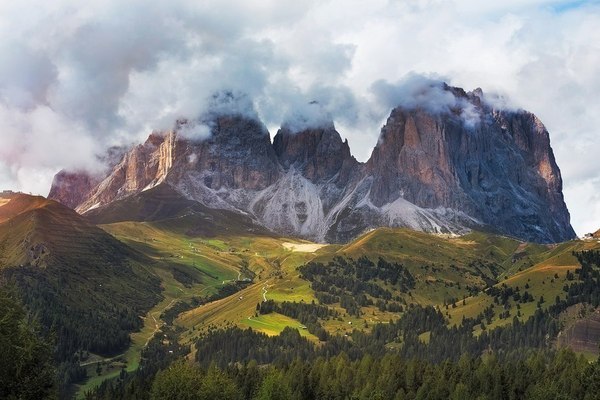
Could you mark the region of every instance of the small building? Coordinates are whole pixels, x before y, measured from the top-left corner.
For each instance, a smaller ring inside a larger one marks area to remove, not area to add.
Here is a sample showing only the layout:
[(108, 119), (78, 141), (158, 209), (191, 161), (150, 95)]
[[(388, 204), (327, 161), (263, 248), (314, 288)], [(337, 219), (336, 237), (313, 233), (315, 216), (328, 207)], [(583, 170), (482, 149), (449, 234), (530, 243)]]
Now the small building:
[(580, 239), (588, 241), (590, 240), (594, 240), (595, 239), (594, 237), (594, 233), (587, 233)]

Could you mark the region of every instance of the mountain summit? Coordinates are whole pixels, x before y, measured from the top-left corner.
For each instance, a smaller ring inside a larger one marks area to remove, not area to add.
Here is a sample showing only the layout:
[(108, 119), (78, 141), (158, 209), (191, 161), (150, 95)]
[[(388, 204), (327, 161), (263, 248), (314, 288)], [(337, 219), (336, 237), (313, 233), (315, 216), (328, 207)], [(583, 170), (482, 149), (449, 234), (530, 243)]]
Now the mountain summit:
[(230, 115), (222, 110), (202, 123), (211, 133), (202, 137), (191, 137), (185, 134), (191, 121), (180, 121), (172, 131), (152, 134), (145, 143), (128, 150), (101, 178), (61, 171), (55, 179), (49, 196), (85, 213), (95, 208), (95, 215), (110, 207), (113, 201), (139, 194), (164, 182), (185, 197), (211, 208), (224, 209), (248, 215), (261, 225), (280, 234), (304, 237), (319, 241), (345, 242), (370, 229), (381, 226), (406, 227), (427, 232), (462, 233), (474, 228), (483, 229), (525, 240), (546, 243), (564, 241), (575, 237), (562, 193), (562, 179), (551, 148), (547, 130), (536, 116), (524, 110), (498, 109), (486, 101), (480, 89), (469, 92), (440, 83), (440, 89), (446, 102), (443, 107), (425, 102), (400, 105), (392, 110), (369, 160), (362, 164), (352, 157), (348, 143), (342, 140), (333, 123), (293, 131), (284, 125), (277, 133), (271, 143), (267, 129), (257, 116), (233, 111)]

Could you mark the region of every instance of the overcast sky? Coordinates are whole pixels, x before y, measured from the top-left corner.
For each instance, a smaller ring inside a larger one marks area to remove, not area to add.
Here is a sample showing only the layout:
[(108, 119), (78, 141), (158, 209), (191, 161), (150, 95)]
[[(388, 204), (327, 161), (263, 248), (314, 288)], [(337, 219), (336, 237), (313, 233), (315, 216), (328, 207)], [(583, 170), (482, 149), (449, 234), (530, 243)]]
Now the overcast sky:
[(509, 0), (490, 2), (478, 0), (454, 1), (334, 1), (230, 0), (202, 1), (20, 1), (0, 1), (0, 187), (47, 195), (53, 174), (62, 168), (93, 168), (94, 155), (110, 145), (141, 141), (154, 129), (168, 129), (179, 116), (196, 116), (206, 109), (207, 96), (222, 88), (246, 93), (272, 134), (283, 121), (293, 121), (299, 112), (311, 115), (307, 103), (315, 99), (332, 115), (342, 136), (348, 138), (353, 153), (361, 162), (368, 158), (390, 107), (376, 95), (381, 83), (394, 83), (416, 74), (440, 79), (470, 91), (477, 87), (508, 96), (512, 103), (537, 114), (547, 127), (565, 185), (565, 195), (575, 230), (580, 234), (600, 228), (600, 2), (592, 1)]

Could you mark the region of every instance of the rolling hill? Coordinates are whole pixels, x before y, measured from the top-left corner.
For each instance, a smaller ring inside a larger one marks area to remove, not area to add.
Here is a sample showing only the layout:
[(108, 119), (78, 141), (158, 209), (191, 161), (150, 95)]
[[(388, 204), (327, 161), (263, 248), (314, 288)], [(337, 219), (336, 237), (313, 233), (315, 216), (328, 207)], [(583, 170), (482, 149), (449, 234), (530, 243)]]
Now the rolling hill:
[[(225, 233), (194, 234), (189, 230), (191, 222), (174, 216), (156, 220), (107, 223), (99, 226), (130, 247), (146, 255), (161, 265), (157, 273), (163, 283), (165, 299), (150, 312), (161, 334), (155, 342), (142, 342), (134, 336), (134, 350), (139, 351), (149, 343), (164, 346), (205, 366), (214, 361), (223, 369), (230, 362), (245, 362), (238, 348), (250, 355), (279, 354), (281, 343), (297, 343), (327, 354), (339, 351), (358, 352), (369, 349), (440, 361), (450, 356), (455, 362), (464, 350), (473, 356), (496, 352), (503, 357), (523, 357), (536, 349), (543, 351), (567, 347), (592, 360), (598, 357), (598, 312), (592, 298), (597, 295), (597, 275), (600, 271), (594, 257), (600, 247), (598, 241), (576, 240), (558, 244), (536, 244), (483, 232), (472, 232), (462, 236), (423, 233), (407, 229), (387, 228), (375, 229), (344, 245), (318, 244), (296, 239), (251, 233), (232, 235)], [(89, 381), (84, 388), (93, 388), (103, 379), (117, 376), (119, 363), (106, 362), (110, 373)], [(165, 359), (159, 351), (155, 360), (145, 361), (144, 368)], [(262, 353), (269, 340), (273, 341), (272, 353)], [(145, 326), (146, 339), (156, 331)], [(175, 269), (181, 271), (192, 280), (174, 273)], [(254, 347), (244, 340), (263, 343)], [(143, 370), (132, 376), (145, 377)], [(297, 339), (291, 339), (291, 332), (297, 332)]]
[[(511, 323), (514, 315), (524, 322), (535, 313), (541, 296), (548, 300), (540, 305), (543, 310), (553, 304), (556, 296), (565, 298), (563, 287), (567, 279), (567, 271), (575, 272), (579, 264), (573, 252), (600, 248), (597, 243), (574, 241), (558, 245), (544, 245), (525, 243), (510, 238), (476, 232), (458, 237), (426, 234), (405, 229), (381, 228), (368, 233), (346, 246), (331, 245), (301, 252), (285, 245), (291, 239), (268, 239), (268, 246), (263, 247), (259, 253), (253, 251), (253, 246), (261, 241), (256, 238), (220, 238), (224, 242), (236, 243), (244, 242), (247, 247), (240, 254), (251, 253), (249, 267), (256, 273), (254, 283), (238, 294), (181, 313), (175, 324), (187, 330), (181, 337), (184, 342), (192, 340), (199, 333), (215, 327), (234, 325), (248, 327), (271, 334), (281, 332), (285, 326), (297, 327), (304, 325), (297, 319), (274, 318), (256, 313), (256, 305), (270, 299), (277, 304), (292, 303), (315, 303), (326, 305), (337, 317), (325, 317), (318, 321), (329, 334), (348, 334), (357, 328), (368, 331), (375, 323), (398, 319), (409, 307), (431, 305), (442, 311), (450, 326), (460, 323), (463, 317), (475, 317), (492, 306), (491, 328)], [(533, 299), (525, 303), (509, 302), (509, 306), (494, 303), (494, 297), (487, 293), (489, 288), (518, 287), (529, 292)], [(399, 279), (377, 276), (377, 268), (398, 269), (404, 271)], [(358, 307), (341, 303), (343, 296), (366, 299)], [(321, 271), (308, 273), (306, 265), (321, 265), (313, 268)]]
[(96, 224), (107, 224), (126, 221), (144, 222), (161, 221), (170, 224), (171, 228), (178, 231), (182, 231), (191, 236), (239, 235), (250, 234), (270, 234), (268, 230), (259, 225), (255, 224), (253, 220), (247, 216), (227, 210), (209, 208), (196, 201), (187, 199), (167, 184), (161, 184), (137, 194), (114, 202), (107, 206), (103, 206), (90, 210), (84, 214), (87, 219)]
[[(2, 275), (18, 284), (29, 307), (39, 313), (45, 326), (59, 326), (65, 356), (85, 348), (102, 356), (73, 362), (87, 369), (88, 375), (96, 375), (81, 388), (79, 394), (120, 373), (120, 369), (136, 370), (143, 350), (159, 331), (175, 335), (177, 342), (194, 350), (200, 337), (216, 329), (237, 326), (274, 336), (289, 326), (314, 343), (325, 343), (333, 336), (351, 336), (355, 330), (369, 333), (378, 325), (400, 320), (414, 308), (431, 306), (440, 311), (448, 327), (460, 325), (464, 318), (476, 319), (485, 314), (485, 328), (475, 324), (473, 334), (508, 325), (518, 318), (523, 324), (539, 310), (549, 310), (557, 298), (567, 300), (563, 286), (579, 281), (576, 271), (581, 268), (575, 252), (600, 248), (596, 241), (573, 241), (552, 245), (534, 244), (488, 233), (474, 232), (462, 236), (425, 233), (401, 228), (377, 228), (344, 245), (327, 245), (277, 236), (256, 226), (251, 219), (226, 211), (209, 209), (183, 198), (166, 185), (162, 185), (90, 211), (83, 217), (53, 201), (17, 194), (0, 202), (0, 236)], [(552, 346), (567, 346), (593, 357), (597, 320), (593, 307), (584, 313), (570, 309), (560, 314), (561, 335)], [(421, 331), (419, 339), (427, 342), (432, 332)], [(96, 361), (105, 365), (99, 376), (95, 372)]]
[[(174, 254), (179, 255), (178, 264), (206, 271), (226, 271), (228, 265), (234, 274), (245, 269), (254, 282), (239, 293), (195, 308), (191, 304), (181, 308), (180, 316), (174, 323), (186, 330), (181, 337), (186, 342), (209, 328), (233, 324), (273, 334), (279, 332), (286, 326), (302, 326), (297, 319), (273, 318), (256, 314), (256, 305), (267, 299), (280, 304), (286, 302), (323, 303), (327, 290), (315, 290), (316, 284), (344, 277), (368, 285), (356, 290), (339, 291), (325, 305), (338, 314), (338, 318), (325, 318), (319, 322), (330, 334), (346, 334), (358, 326), (367, 330), (374, 323), (399, 318), (406, 307), (431, 305), (442, 309), (450, 325), (459, 323), (463, 317), (475, 317), (493, 304), (492, 327), (506, 325), (518, 311), (520, 320), (525, 320), (535, 313), (537, 302), (541, 296), (551, 300), (562, 293), (567, 271), (575, 272), (578, 262), (572, 252), (600, 248), (596, 242), (572, 241), (557, 245), (541, 245), (487, 233), (475, 232), (463, 236), (430, 234), (404, 229), (378, 228), (345, 245), (314, 245), (294, 239), (249, 234), (240, 236), (223, 234), (214, 236), (190, 235), (189, 227), (175, 217), (162, 220), (146, 222), (125, 222), (102, 225), (103, 228), (131, 246), (158, 259)], [(508, 310), (494, 304), (494, 297), (485, 293), (488, 288), (517, 287), (524, 288), (526, 283), (531, 287), (527, 292), (536, 300), (518, 306), (513, 302)], [(364, 275), (357, 267), (363, 261), (368, 269), (378, 265), (380, 259), (405, 271), (412, 281), (410, 287), (391, 284), (380, 277)], [(342, 295), (367, 297), (359, 312), (348, 312), (339, 299)], [(303, 271), (304, 266), (311, 263), (323, 264), (325, 270), (311, 281)], [(344, 271), (336, 260), (344, 260), (355, 264), (354, 268)], [(380, 290), (386, 298), (373, 296), (364, 290)], [(217, 280), (205, 279), (205, 283), (220, 284)], [(545, 302), (541, 309), (547, 308), (552, 302)], [(142, 241), (142, 237), (155, 239)]]
[(47, 333), (57, 338), (57, 360), (72, 366), (65, 369), (74, 377), (80, 373), (77, 368), (84, 352), (106, 355), (114, 354), (128, 347), (130, 342), (129, 333), (142, 327), (143, 322), (141, 318), (161, 297), (160, 280), (148, 268), (154, 261), (124, 244), (91, 223), (72, 210), (54, 201), (47, 200), (41, 197), (15, 194), (3, 198), (5, 202), (0, 207), (0, 274), (4, 282), (15, 285), (27, 308), (37, 317)]

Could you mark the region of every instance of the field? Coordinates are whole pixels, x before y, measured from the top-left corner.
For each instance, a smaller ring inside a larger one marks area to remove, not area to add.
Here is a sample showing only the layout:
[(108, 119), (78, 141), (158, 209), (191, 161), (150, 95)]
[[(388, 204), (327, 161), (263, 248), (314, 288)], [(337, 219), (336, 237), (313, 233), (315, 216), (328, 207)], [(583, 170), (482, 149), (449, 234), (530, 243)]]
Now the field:
[[(573, 273), (579, 266), (577, 259), (571, 254), (575, 251), (579, 251), (599, 248), (597, 241), (574, 241), (563, 244), (547, 246), (544, 252), (538, 252), (530, 258), (539, 262), (527, 269), (517, 270), (514, 274), (506, 276), (494, 286), (497, 287), (517, 288), (521, 291), (527, 290), (536, 301), (520, 304), (517, 309), (517, 302), (510, 302), (509, 312), (510, 318), (495, 318), (488, 328), (493, 328), (511, 323), (515, 315), (523, 322), (532, 315), (537, 308), (537, 301), (543, 297), (544, 301), (541, 305), (542, 310), (555, 302), (556, 297), (564, 298), (565, 294), (563, 290), (564, 285), (568, 283), (567, 278), (567, 271)], [(474, 317), (483, 311), (486, 307), (493, 306), (495, 315), (499, 315), (505, 308), (500, 305), (494, 304), (493, 297), (481, 292), (473, 296), (466, 297), (464, 303), (460, 301), (456, 303), (456, 308), (450, 308), (447, 312), (452, 324), (458, 324), (463, 317)]]
[(265, 315), (253, 316), (248, 317), (246, 320), (242, 321), (242, 325), (245, 325), (255, 330), (271, 336), (280, 334), (283, 329), (287, 327), (298, 329), (301, 335), (310, 339), (316, 342), (319, 340), (307, 331), (306, 327), (297, 321), (287, 316), (275, 313)]
[[(120, 372), (123, 366), (129, 371), (137, 368), (141, 349), (165, 322), (161, 318), (162, 313), (180, 302), (212, 295), (229, 283), (239, 281), (248, 282), (245, 287), (233, 295), (181, 312), (173, 324), (182, 329), (179, 339), (182, 344), (193, 345), (201, 333), (216, 327), (238, 326), (243, 329), (251, 328), (269, 335), (279, 334), (285, 327), (297, 328), (301, 334), (316, 342), (317, 338), (299, 321), (279, 313), (257, 314), (257, 305), (265, 301), (305, 303), (319, 303), (309, 281), (302, 278), (298, 268), (312, 261), (326, 264), (337, 257), (354, 261), (364, 257), (376, 263), (379, 258), (402, 265), (415, 278), (414, 288), (404, 291), (386, 281), (375, 279), (372, 284), (390, 292), (397, 303), (406, 306), (412, 304), (433, 305), (442, 310), (451, 325), (460, 323), (463, 317), (474, 317), (492, 304), (495, 314), (488, 329), (511, 322), (514, 315), (524, 320), (534, 313), (540, 296), (544, 297), (542, 308), (553, 302), (556, 296), (561, 296), (567, 273), (577, 268), (577, 260), (572, 256), (573, 251), (600, 247), (596, 241), (575, 241), (555, 246), (523, 243), (513, 239), (476, 232), (460, 237), (433, 235), (402, 229), (381, 228), (366, 234), (348, 245), (325, 245), (287, 238), (277, 238), (266, 235), (200, 236), (185, 234), (189, 229), (176, 229), (171, 221), (161, 222), (121, 222), (102, 225), (104, 230), (155, 261), (152, 271), (160, 277), (164, 299), (144, 317), (144, 329), (131, 335), (132, 345), (122, 356), (107, 361), (102, 374), (96, 377), (96, 364), (88, 366), (92, 377), (81, 388), (79, 393)], [(381, 310), (375, 304), (360, 306), (360, 316), (351, 314), (338, 302), (327, 306), (339, 316), (319, 319), (320, 323), (329, 334), (345, 335), (355, 329), (368, 330), (375, 324), (397, 319), (403, 313)], [(511, 303), (510, 318), (498, 317), (505, 308), (494, 304), (493, 298), (481, 290), (489, 286), (527, 289), (536, 301), (521, 304)], [(424, 333), (420, 338), (424, 343), (430, 338)]]
[[(252, 284), (236, 294), (184, 313), (175, 323), (186, 329), (180, 339), (185, 343), (191, 343), (198, 334), (209, 327), (235, 324), (244, 328), (250, 327), (269, 333), (278, 333), (286, 326), (299, 329), (301, 334), (315, 340), (317, 339), (301, 327), (300, 323), (288, 317), (261, 316), (251, 321), (248, 317), (255, 318), (256, 305), (266, 298), (282, 301), (314, 301), (308, 282), (300, 279), (294, 268), (313, 257), (313, 249), (307, 251), (302, 247), (310, 243), (283, 238), (279, 239), (266, 236), (207, 237), (190, 236), (170, 229), (169, 223), (121, 222), (100, 226), (107, 232), (155, 261), (149, 268), (161, 281), (163, 299), (144, 316), (144, 326), (141, 331), (130, 334), (132, 343), (126, 353), (110, 358), (94, 357), (95, 362), (85, 362), (90, 378), (78, 388), (78, 397), (82, 397), (85, 391), (110, 378), (117, 376), (123, 367), (128, 371), (136, 370), (139, 362), (141, 350), (165, 323), (161, 318), (162, 313), (180, 302), (210, 296), (229, 283), (237, 281), (254, 280)], [(99, 376), (96, 370), (98, 361), (103, 367)], [(299, 245), (300, 249), (290, 248), (288, 244)], [(282, 243), (288, 243), (287, 249)]]

